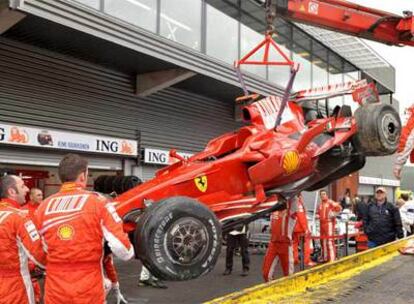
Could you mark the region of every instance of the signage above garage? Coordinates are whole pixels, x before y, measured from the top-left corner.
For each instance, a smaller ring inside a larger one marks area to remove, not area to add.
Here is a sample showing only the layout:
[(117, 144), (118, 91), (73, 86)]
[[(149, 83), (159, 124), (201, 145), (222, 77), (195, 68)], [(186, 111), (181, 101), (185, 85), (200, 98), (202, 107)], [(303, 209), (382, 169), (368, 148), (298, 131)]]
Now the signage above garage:
[(110, 154), (122, 155), (134, 157), (138, 155), (137, 150), (137, 141), (133, 140), (95, 135), (46, 129), (16, 125), (6, 124), (0, 122), (0, 144), (45, 148), (83, 152)]
[[(169, 165), (177, 161), (178, 161), (178, 159), (170, 157), (169, 155), (169, 151), (167, 150), (145, 148), (144, 153), (144, 163), (148, 164)], [(194, 154), (178, 152), (177, 154), (181, 155), (182, 157), (187, 158), (191, 157)]]

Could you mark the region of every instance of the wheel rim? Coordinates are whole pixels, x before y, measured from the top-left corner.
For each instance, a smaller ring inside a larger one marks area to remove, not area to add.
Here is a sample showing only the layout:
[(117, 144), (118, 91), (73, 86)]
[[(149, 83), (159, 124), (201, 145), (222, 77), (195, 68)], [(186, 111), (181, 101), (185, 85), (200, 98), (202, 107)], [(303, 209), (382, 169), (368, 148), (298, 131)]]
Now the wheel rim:
[(382, 132), (384, 136), (384, 137), (388, 142), (392, 144), (396, 144), (398, 140), (398, 128), (399, 124), (397, 119), (390, 113), (388, 113), (383, 116), (382, 121)]
[(189, 218), (182, 218), (173, 223), (166, 233), (164, 243), (166, 250), (168, 256), (173, 263), (189, 266), (198, 262), (202, 259), (206, 252), (209, 244), (208, 232), (205, 225), (197, 219), (188, 217)]

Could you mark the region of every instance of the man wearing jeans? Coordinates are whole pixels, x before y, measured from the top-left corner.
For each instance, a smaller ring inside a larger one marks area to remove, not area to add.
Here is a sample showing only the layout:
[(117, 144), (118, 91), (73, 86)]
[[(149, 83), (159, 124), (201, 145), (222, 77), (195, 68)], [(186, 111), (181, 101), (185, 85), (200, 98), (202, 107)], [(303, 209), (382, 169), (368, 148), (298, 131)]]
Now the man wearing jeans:
[(368, 247), (371, 248), (391, 242), (397, 238), (401, 238), (404, 236), (403, 232), (401, 219), (399, 210), (394, 204), (387, 202), (386, 195), (386, 190), (383, 186), (376, 189), (374, 201), (369, 204), (363, 218), (364, 226), (364, 230), (368, 237)]

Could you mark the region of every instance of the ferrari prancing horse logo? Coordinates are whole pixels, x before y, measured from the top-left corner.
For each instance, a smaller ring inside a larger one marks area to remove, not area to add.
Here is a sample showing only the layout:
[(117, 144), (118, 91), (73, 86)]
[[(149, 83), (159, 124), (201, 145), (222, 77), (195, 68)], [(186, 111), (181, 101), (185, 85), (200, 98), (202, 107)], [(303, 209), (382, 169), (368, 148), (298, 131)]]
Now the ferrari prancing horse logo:
[(208, 185), (208, 183), (207, 176), (203, 175), (203, 176), (196, 177), (194, 180), (196, 186), (198, 190), (202, 192), (206, 192)]

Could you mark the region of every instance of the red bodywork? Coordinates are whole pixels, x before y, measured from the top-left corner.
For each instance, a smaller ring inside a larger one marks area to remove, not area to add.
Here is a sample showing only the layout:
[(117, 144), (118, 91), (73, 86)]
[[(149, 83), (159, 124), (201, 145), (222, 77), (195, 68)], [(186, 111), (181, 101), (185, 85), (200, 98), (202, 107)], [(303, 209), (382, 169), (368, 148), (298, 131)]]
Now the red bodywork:
[[(165, 198), (175, 196), (186, 196), (195, 198), (210, 208), (221, 221), (242, 216), (247, 216), (270, 207), (276, 203), (276, 196), (264, 194), (267, 190), (290, 184), (314, 173), (319, 156), (333, 147), (348, 141), (357, 131), (354, 117), (340, 117), (336, 116), (313, 120), (305, 124), (303, 110), (299, 103), (302, 98), (309, 97), (316, 93), (321, 95), (321, 89), (298, 92), (296, 99), (289, 102), (283, 113), (281, 124), (275, 130), (274, 125), (281, 102), (279, 98), (272, 96), (253, 103), (243, 108), (244, 119), (251, 123), (237, 131), (228, 133), (210, 141), (204, 150), (187, 160), (182, 159), (175, 163), (158, 171), (154, 178), (116, 197), (118, 213), (123, 217), (130, 212), (139, 209), (144, 209), (146, 201), (156, 202)], [(322, 89), (326, 91), (347, 89), (343, 86), (330, 86)], [(135, 224), (126, 222), (125, 230), (129, 232), (135, 228)], [(322, 134), (329, 134), (328, 139), (321, 142), (315, 139)], [(353, 86), (348, 84), (347, 90)]]
[[(246, 216), (272, 207), (278, 198), (268, 190), (290, 185), (314, 173), (320, 156), (325, 152), (350, 140), (357, 131), (355, 118), (351, 116), (343, 117), (339, 115), (305, 122), (303, 110), (299, 102), (305, 99), (316, 100), (352, 93), (354, 100), (361, 104), (379, 100), (375, 86), (359, 83), (355, 86), (349, 83), (346, 84), (298, 92), (283, 112), (282, 123), (274, 128), (281, 101), (275, 97), (269, 97), (247, 106), (243, 109), (244, 117), (250, 124), (235, 132), (225, 134), (209, 142), (205, 149), (188, 160), (181, 159), (176, 163), (158, 171), (156, 177), (122, 194), (115, 199), (118, 213), (125, 219), (130, 213), (144, 210), (147, 202), (155, 202), (173, 196), (186, 196), (198, 199), (212, 210), (220, 220)], [(414, 45), (414, 19), (411, 13), (400, 16), (339, 0), (286, 0), (276, 2), (276, 13), (291, 20), (306, 23), (389, 44), (402, 45)], [(247, 98), (248, 93), (239, 68), (241, 64), (278, 65), (289, 65), (293, 68), (294, 64), (273, 41), (269, 32), (263, 41), (239, 61), (235, 65), (241, 85)], [(284, 58), (283, 62), (273, 62), (269, 60), (269, 50), (275, 50)], [(262, 48), (264, 49), (263, 60), (254, 60), (252, 55)], [(134, 221), (125, 220), (125, 230), (129, 232), (135, 229)], [(291, 84), (285, 91), (290, 92)]]

